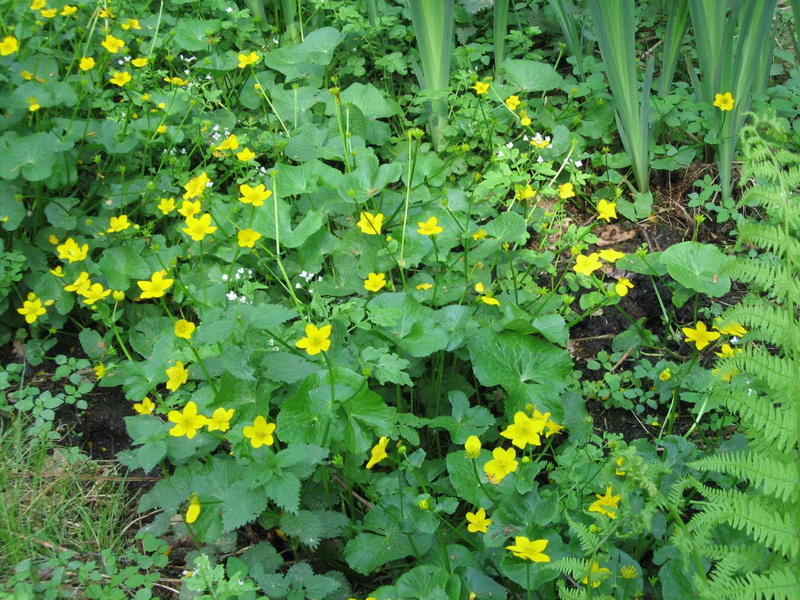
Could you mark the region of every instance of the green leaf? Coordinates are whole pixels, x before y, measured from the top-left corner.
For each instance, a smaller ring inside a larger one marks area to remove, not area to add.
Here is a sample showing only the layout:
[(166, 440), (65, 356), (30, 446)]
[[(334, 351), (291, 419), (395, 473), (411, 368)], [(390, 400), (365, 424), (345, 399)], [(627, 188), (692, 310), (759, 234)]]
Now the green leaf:
[[(446, 458), (446, 464), (449, 477), (460, 498), (467, 502), (476, 506), (490, 507), (494, 503), (484, 490), (494, 488), (493, 484), (489, 482), (482, 466), (492, 458), (492, 454), (486, 450), (481, 450), (480, 456), (474, 459), (469, 458), (462, 449), (448, 454)], [(504, 480), (500, 485), (508, 485)]]
[(471, 435), (481, 436), (489, 427), (495, 425), (495, 419), (487, 408), (481, 406), (471, 407), (466, 395), (460, 391), (450, 391), (447, 396), (452, 407), (452, 416), (442, 416), (434, 418), (429, 426), (444, 428), (449, 432), (453, 443), (462, 446)]
[(560, 422), (563, 416), (563, 407), (557, 398), (566, 388), (566, 381), (572, 370), (572, 362), (567, 351), (535, 337), (512, 332), (497, 333), (485, 328), (472, 336), (467, 345), (473, 364), (473, 371), (483, 386), (503, 386), (509, 394), (506, 403), (507, 416), (524, 409), (526, 404), (533, 403), (542, 411), (551, 412), (554, 419)]
[(79, 339), (82, 349), (88, 357), (94, 360), (102, 358), (107, 353), (107, 348), (98, 332), (89, 328), (83, 328), (79, 334)]
[[(380, 566), (394, 560), (401, 559), (416, 554), (409, 534), (394, 531), (385, 535), (379, 535), (371, 533), (361, 533), (347, 543), (344, 551), (345, 559), (352, 569), (366, 576)], [(421, 551), (422, 540), (417, 540), (417, 549)]]
[(295, 444), (277, 453), (276, 458), (277, 465), (291, 471), (301, 479), (305, 479), (311, 476), (317, 464), (322, 463), (329, 453), (328, 449), (318, 446), (310, 444)]
[(263, 512), (267, 505), (267, 498), (262, 489), (248, 489), (248, 484), (244, 481), (236, 481), (227, 488), (223, 501), (221, 513), (222, 517), (223, 533), (234, 530), (254, 521)]
[(287, 536), (295, 538), (305, 545), (313, 549), (317, 548), (321, 540), (338, 537), (347, 527), (350, 523), (349, 518), (341, 513), (328, 510), (317, 510), (313, 511), (301, 510), (295, 514), (285, 513), (281, 516), (280, 527)]
[(365, 366), (378, 381), (382, 385), (388, 382), (396, 383), (402, 385), (413, 386), (413, 382), (404, 370), (409, 365), (409, 361), (401, 358), (395, 354), (389, 352), (384, 348), (365, 347), (361, 352), (361, 359)]
[(0, 140), (0, 177), (11, 180), (21, 175), (27, 180), (32, 182), (46, 180), (53, 171), (57, 153), (66, 151), (74, 145), (70, 142), (62, 142), (51, 132), (39, 132), (21, 138), (16, 132), (6, 132)]
[(387, 335), (402, 349), (415, 357), (424, 357), (447, 347), (449, 341), (447, 333), (438, 323), (433, 310), (420, 304), (411, 296), (404, 293), (382, 293), (369, 302), (367, 306), (371, 320), (377, 319)]
[(25, 217), (26, 213), (24, 202), (16, 198), (17, 184), (6, 181), (0, 181), (0, 222), (4, 230), (9, 231), (15, 231)]
[(187, 19), (179, 19), (177, 26), (172, 29), (173, 36), (172, 40), (180, 50), (191, 52), (200, 52), (208, 49), (211, 42), (210, 38), (214, 36), (220, 29), (221, 25), (221, 21), (215, 19), (211, 20)]
[(450, 597), (447, 590), (450, 576), (444, 568), (436, 566), (425, 565), (416, 567), (408, 571), (398, 578), (396, 588), (398, 597), (403, 599), (436, 600), (458, 600), (458, 595)]
[(297, 512), (299, 508), (300, 494), (301, 483), (298, 477), (290, 472), (276, 471), (265, 487), (266, 494), (282, 509), (289, 512)]
[(49, 200), (44, 209), (45, 214), (48, 220), (53, 226), (61, 229), (70, 230), (74, 229), (77, 224), (78, 213), (75, 209), (79, 202), (78, 198), (54, 198)]
[(730, 291), (731, 278), (721, 274), (730, 259), (715, 246), (691, 241), (672, 245), (661, 254), (661, 261), (666, 267), (671, 277), (686, 287), (709, 296), (716, 297), (722, 296)]
[(507, 59), (502, 64), (501, 69), (506, 72), (508, 83), (515, 85), (525, 91), (548, 91), (554, 89), (562, 84), (563, 79), (550, 64), (531, 60)]
[(527, 225), (523, 217), (517, 213), (513, 212), (503, 212), (496, 218), (486, 224), (484, 228), (488, 235), (496, 239), (501, 242), (516, 243), (523, 244), (528, 238)]
[(544, 315), (534, 319), (531, 326), (539, 333), (552, 342), (562, 346), (566, 346), (569, 340), (569, 329), (564, 318), (559, 315)]
[(152, 274), (151, 268), (142, 256), (145, 246), (143, 240), (121, 246), (117, 246), (104, 250), (103, 254), (98, 263), (109, 287), (118, 290), (127, 290), (133, 280), (142, 280), (149, 279)]
[[(393, 100), (387, 99), (383, 93), (371, 84), (364, 84), (356, 82), (340, 93), (341, 102), (346, 103), (351, 103), (360, 109), (363, 115), (370, 118), (378, 119), (391, 117), (401, 113), (399, 105)], [(333, 97), (330, 102), (334, 102)], [(331, 111), (330, 114), (336, 114)]]
[(619, 259), (615, 264), (617, 268), (635, 273), (660, 277), (667, 273), (667, 268), (662, 263), (660, 259), (662, 255), (661, 251), (647, 254), (644, 258), (637, 254), (629, 254), (623, 258)]

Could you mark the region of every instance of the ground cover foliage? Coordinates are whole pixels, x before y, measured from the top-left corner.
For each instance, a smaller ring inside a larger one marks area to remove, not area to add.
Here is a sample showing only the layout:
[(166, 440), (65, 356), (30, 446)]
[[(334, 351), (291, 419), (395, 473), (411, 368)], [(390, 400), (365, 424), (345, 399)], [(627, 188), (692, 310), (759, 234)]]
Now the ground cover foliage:
[[(127, 548), (68, 549), (61, 540), (9, 534), (9, 549), (37, 548), (42, 558), (16, 559), (1, 576), (11, 597), (310, 599), (798, 598), (798, 470), (800, 337), (797, 282), (800, 172), (797, 42), (791, 2), (468, 0), (74, 2), (0, 0), (0, 341), (21, 359), (0, 371), (4, 430), (49, 445), (59, 437), (59, 410), (83, 411), (97, 390), (125, 394), (130, 447), (117, 455), (122, 467), (158, 479), (138, 500), (137, 534)], [(686, 216), (686, 237), (657, 247), (647, 234), (672, 211)], [(587, 357), (574, 333), (613, 315), (619, 327), (586, 338), (610, 342)], [(628, 415), (639, 423), (637, 435), (612, 434), (593, 419), (599, 410)], [(31, 374), (53, 359), (61, 389), (40, 389)], [(697, 172), (684, 197), (669, 197), (663, 182)], [(168, 560), (186, 567), (182, 577), (165, 571)], [(112, 533), (120, 516), (103, 507)], [(65, 356), (64, 339), (83, 352)], [(656, 311), (641, 315), (644, 295)]]

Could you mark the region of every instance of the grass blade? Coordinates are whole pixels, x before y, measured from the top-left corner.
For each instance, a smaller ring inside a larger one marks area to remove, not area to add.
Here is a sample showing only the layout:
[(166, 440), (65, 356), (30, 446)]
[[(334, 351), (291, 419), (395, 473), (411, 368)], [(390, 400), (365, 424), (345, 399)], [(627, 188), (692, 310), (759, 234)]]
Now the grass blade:
[(663, 97), (669, 94), (675, 74), (680, 53), (688, 26), (689, 7), (687, 0), (669, 0), (667, 28), (665, 34), (661, 65), (661, 71), (659, 79), (659, 96)]
[(495, 0), (494, 5), (493, 35), (494, 49), (495, 80), (501, 82), (500, 66), (505, 58), (505, 50), (509, 4), (509, 0)]

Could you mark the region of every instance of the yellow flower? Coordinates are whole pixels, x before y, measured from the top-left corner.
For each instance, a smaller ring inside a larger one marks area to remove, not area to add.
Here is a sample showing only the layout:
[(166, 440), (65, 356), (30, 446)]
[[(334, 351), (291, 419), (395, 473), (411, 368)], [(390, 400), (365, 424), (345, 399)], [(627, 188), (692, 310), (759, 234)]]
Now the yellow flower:
[(620, 278), (615, 285), (615, 291), (620, 297), (627, 295), (629, 289), (631, 289), (635, 286), (626, 278)]
[[(174, 392), (183, 384), (187, 382), (188, 378), (188, 371), (184, 366), (183, 361), (177, 361), (174, 366), (173, 366), (165, 370), (168, 377), (168, 382), (165, 384), (167, 389)], [(204, 422), (199, 426), (201, 427), (206, 423)], [(169, 421), (172, 421), (171, 416)], [(183, 435), (182, 433), (177, 435)], [(194, 405), (193, 401), (191, 404)]]
[(248, 148), (246, 147), (241, 151), (236, 154), (237, 159), (243, 162), (247, 162), (251, 160), (257, 155)]
[(617, 468), (615, 468), (615, 475), (620, 476), (626, 476), (628, 471), (621, 469), (624, 465), (626, 460), (624, 456), (619, 456), (615, 462)]
[(591, 581), (591, 586), (595, 588), (599, 587), (603, 580), (610, 574), (610, 569), (603, 567), (601, 567), (597, 561), (591, 561), (590, 566), (590, 573), (582, 581), (583, 585), (588, 585)]
[(125, 298), (125, 292), (121, 290), (116, 290), (112, 291), (112, 297), (115, 302), (122, 302)]
[(368, 291), (373, 292), (377, 292), (388, 284), (384, 273), (377, 274), (371, 272), (366, 280), (364, 280), (364, 288)]
[[(168, 413), (168, 420), (176, 425), (169, 431), (170, 436), (180, 437), (185, 435), (188, 439), (192, 439), (202, 427), (206, 425), (207, 419), (205, 416), (197, 414), (197, 407), (194, 401), (189, 401), (184, 408), (183, 412), (173, 410)], [(182, 366), (182, 362), (177, 364)]]
[(613, 218), (617, 218), (616, 207), (616, 202), (609, 202), (605, 199), (601, 199), (597, 206), (598, 218), (606, 220), (608, 223)]
[(717, 376), (723, 381), (730, 382), (733, 376), (739, 373), (739, 370), (734, 367), (729, 367), (722, 371), (721, 373), (719, 369), (712, 369), (712, 375)]
[(88, 252), (88, 244), (84, 244), (83, 246), (79, 246), (72, 238), (68, 238), (65, 242), (57, 247), (58, 257), (61, 259), (65, 259), (70, 263), (78, 262), (86, 259)]
[(708, 331), (706, 325), (702, 322), (698, 322), (695, 329), (689, 328), (681, 328), (686, 337), (685, 342), (694, 342), (696, 346), (697, 350), (701, 350), (720, 337), (721, 334), (718, 332)]
[(8, 56), (18, 51), (19, 45), (17, 38), (13, 35), (9, 35), (3, 39), (0, 43), (0, 56)]
[(505, 547), (509, 550), (517, 557), (535, 562), (550, 562), (550, 557), (543, 553), (548, 544), (548, 540), (544, 539), (533, 541), (523, 536), (516, 536), (514, 545)]
[(166, 133), (167, 129), (167, 126), (163, 124), (160, 124), (156, 129), (157, 133), (161, 134)]
[(248, 55), (240, 53), (238, 55), (238, 68), (242, 69), (248, 66), (256, 63), (260, 58), (258, 54), (254, 52), (250, 52)]
[(181, 207), (177, 212), (186, 218), (199, 214), (202, 210), (201, 204), (199, 200), (197, 201), (183, 200)]
[(40, 10), (46, 6), (46, 0), (32, 0), (32, 2), (29, 8), (33, 11)]
[(265, 188), (265, 185), (261, 184), (254, 187), (245, 184), (239, 186), (240, 195), (239, 199), (242, 203), (251, 204), (255, 207), (259, 207), (263, 205), (265, 200), (266, 200), (272, 195), (272, 191)]
[(616, 510), (618, 510), (621, 497), (620, 495), (612, 495), (612, 486), (608, 486), (604, 495), (596, 494), (597, 500), (590, 505), (588, 510), (591, 512), (597, 512), (605, 515), (612, 519), (616, 519)]
[(40, 11), (41, 16), (44, 18), (53, 18), (55, 17), (57, 13), (57, 9), (53, 8), (49, 9), (44, 9)]
[(361, 212), (359, 221), (356, 224), (364, 234), (371, 235), (377, 235), (381, 233), (382, 229), (384, 216), (381, 212), (374, 215), (369, 212)]
[(518, 190), (515, 195), (516, 199), (523, 200), (528, 200), (536, 196), (536, 192), (529, 183), (525, 187)]
[(134, 67), (141, 68), (147, 65), (149, 61), (150, 60), (146, 57), (139, 57), (132, 60), (131, 63)]
[(718, 93), (715, 95), (715, 99), (712, 106), (718, 107), (722, 111), (729, 111), (733, 109), (735, 102), (731, 92), (727, 92), (723, 94)]
[(82, 57), (79, 62), (79, 68), (84, 71), (88, 71), (95, 67), (96, 63), (95, 59), (92, 57)]
[(421, 234), (426, 236), (430, 236), (438, 234), (442, 232), (443, 230), (442, 226), (438, 226), (438, 219), (435, 217), (430, 217), (427, 221), (423, 222), (418, 222), (419, 229), (417, 231)]
[(83, 302), (88, 305), (92, 305), (111, 294), (111, 289), (104, 289), (100, 283), (94, 283), (87, 289), (78, 292), (84, 297)]
[(167, 289), (173, 284), (174, 280), (165, 278), (168, 273), (164, 270), (156, 272), (151, 276), (151, 280), (137, 281), (137, 284), (142, 291), (141, 296), (142, 299), (157, 298), (162, 297)]
[(193, 178), (183, 186), (186, 191), (183, 195), (183, 200), (189, 200), (201, 195), (205, 190), (210, 181), (205, 172), (203, 172), (198, 176)]
[(209, 235), (216, 231), (217, 227), (211, 225), (211, 216), (209, 213), (205, 213), (198, 218), (193, 217), (188, 217), (185, 222), (187, 227), (181, 228), (183, 232), (190, 236), (193, 241), (202, 241), (206, 235)]
[(238, 242), (239, 247), (253, 248), (255, 244), (260, 238), (261, 234), (251, 229), (240, 230), (237, 234)]
[(89, 277), (89, 273), (84, 271), (80, 273), (77, 279), (71, 284), (64, 287), (65, 291), (72, 292), (76, 292), (80, 294), (89, 289), (91, 285), (91, 282)]
[(111, 217), (109, 227), (106, 231), (109, 233), (116, 232), (121, 232), (129, 228), (131, 224), (128, 219), (127, 215), (122, 215), (118, 217)]
[(491, 296), (490, 296), (483, 295), (479, 297), (480, 301), (481, 301), (486, 304), (492, 306), (498, 306), (500, 305), (500, 301), (495, 298)]
[(197, 494), (192, 493), (189, 498), (189, 506), (186, 512), (185, 520), (187, 524), (191, 524), (196, 521), (200, 513), (201, 509), (201, 505)]
[(518, 467), (518, 463), (516, 460), (516, 450), (512, 448), (505, 450), (501, 448), (495, 448), (492, 453), (493, 459), (484, 464), (484, 472), (493, 480), (493, 483), (498, 483), (506, 476), (511, 473), (516, 471)]
[(478, 81), (470, 88), (475, 91), (476, 95), (482, 95), (487, 93), (490, 88), (490, 84), (484, 82)]
[(560, 434), (564, 427), (551, 420), (546, 420), (545, 426), (548, 430), (544, 437), (548, 438), (552, 436), (556, 434)]
[(611, 249), (606, 249), (599, 252), (599, 257), (604, 260), (608, 262), (613, 264), (618, 260), (626, 256), (624, 253)]
[(148, 397), (144, 397), (140, 403), (135, 403), (133, 406), (134, 410), (139, 414), (152, 414), (155, 408), (155, 405), (152, 400)]
[(239, 145), (238, 139), (235, 134), (232, 134), (226, 138), (217, 148), (219, 150), (234, 150), (238, 149)]
[(234, 409), (227, 409), (220, 407), (215, 410), (211, 418), (208, 419), (207, 426), (208, 431), (220, 431), (224, 433), (230, 429), (230, 421), (235, 411)]
[(726, 343), (721, 346), (721, 352), (714, 353), (719, 357), (726, 358), (733, 357), (737, 353), (741, 353), (744, 351), (740, 348), (735, 349), (731, 345)]
[(33, 79), (34, 78), (34, 74), (29, 71), (25, 70), (24, 70), (20, 72), (20, 75), (24, 80), (29, 81)]
[(430, 283), (425, 282), (425, 283), (418, 284), (414, 287), (418, 290), (419, 290), (425, 291), (430, 289), (434, 286)]
[(118, 72), (114, 71), (116, 72), (112, 72), (112, 77), (108, 80), (113, 84), (122, 87), (128, 84), (132, 80), (132, 76), (126, 71)]
[(481, 240), (486, 239), (487, 235), (487, 232), (483, 229), (478, 229), (472, 236), (473, 240), (477, 241)]
[(305, 350), (310, 355), (315, 355), (328, 350), (331, 344), (330, 336), (332, 328), (331, 324), (318, 328), (312, 324), (306, 324), (305, 329), (306, 337), (296, 342), (297, 347)]
[(520, 120), (520, 125), (524, 127), (527, 127), (531, 125), (532, 121), (529, 117), (525, 116), (522, 116)]
[(366, 466), (367, 469), (370, 469), (388, 456), (386, 452), (386, 448), (389, 442), (389, 437), (381, 437), (376, 445), (371, 450), (371, 457)]
[(512, 95), (505, 100), (505, 104), (510, 111), (515, 111), (521, 103), (521, 101), (518, 96)]
[(27, 99), (28, 106), (28, 110), (31, 112), (35, 112), (41, 108), (41, 105), (38, 103), (37, 98), (32, 96)]
[(574, 265), (573, 270), (578, 273), (589, 277), (594, 271), (602, 267), (602, 265), (599, 260), (599, 253), (592, 253), (588, 256), (582, 255), (578, 255), (576, 259), (576, 265)]
[[(742, 337), (747, 334), (747, 330), (739, 323), (731, 323), (726, 326), (721, 328), (714, 324), (714, 328), (718, 330), (722, 335), (730, 335), (738, 337)], [(716, 322), (721, 322), (721, 319), (717, 319)]]
[(62, 10), (60, 14), (62, 16), (71, 16), (71, 15), (76, 13), (77, 11), (78, 10), (76, 6), (69, 5), (65, 5), (62, 9)]
[(659, 380), (664, 381), (668, 381), (672, 376), (671, 369), (669, 368), (665, 368), (659, 375)]
[(253, 426), (247, 426), (243, 428), (243, 434), (245, 438), (249, 439), (253, 448), (258, 448), (264, 445), (269, 446), (273, 445), (274, 441), (273, 433), (276, 428), (276, 424), (267, 422), (263, 416), (256, 416)]
[(101, 44), (109, 53), (114, 54), (118, 52), (125, 46), (125, 42), (123, 40), (116, 38), (109, 33)]
[(53, 269), (49, 270), (50, 273), (55, 276), (61, 278), (65, 276), (65, 274), (63, 270), (63, 267), (59, 265)]
[(479, 293), (484, 293), (486, 290), (485, 285), (481, 282), (477, 282), (474, 286), (475, 291)]
[(492, 520), (487, 518), (485, 509), (481, 508), (475, 513), (470, 512), (466, 513), (466, 519), (469, 523), (467, 528), (469, 532), (474, 533), (479, 532), (486, 533), (489, 525), (491, 525)]
[(102, 9), (101, 9), (98, 15), (101, 18), (115, 18), (114, 14), (113, 13), (110, 9), (106, 8)]
[(164, 82), (171, 83), (178, 86), (186, 86), (189, 82), (188, 80), (180, 78), (176, 76), (171, 77), (164, 77)]
[(566, 199), (577, 196), (576, 195), (573, 184), (570, 181), (566, 183), (562, 184), (557, 187), (559, 198)]
[(469, 436), (464, 445), (467, 456), (472, 459), (476, 458), (480, 455), (481, 445), (480, 439), (477, 436), (473, 435)]
[(121, 27), (125, 30), (133, 29), (136, 30), (140, 30), (141, 28), (138, 19), (130, 18), (121, 24)]
[(418, 507), (422, 510), (429, 510), (430, 506), (430, 502), (428, 498), (424, 498), (417, 503)]
[[(157, 207), (161, 211), (163, 215), (167, 215), (175, 210), (176, 206), (174, 198), (170, 197), (171, 198), (161, 198)], [(199, 213), (199, 206), (198, 211)]]
[(190, 340), (196, 328), (195, 324), (184, 319), (180, 319), (175, 322), (174, 329), (174, 335), (183, 339)]
[(43, 305), (41, 299), (37, 298), (35, 294), (32, 292), (27, 295), (27, 300), (23, 301), (23, 306), (17, 309), (18, 313), (24, 316), (27, 323), (30, 324), (34, 323), (40, 316), (46, 314), (46, 310)]
[(529, 444), (536, 446), (541, 445), (540, 434), (543, 432), (549, 412), (544, 418), (534, 419), (530, 418), (524, 412), (520, 411), (515, 413), (514, 418), (514, 424), (507, 427), (500, 435), (511, 440), (513, 445), (523, 449)]

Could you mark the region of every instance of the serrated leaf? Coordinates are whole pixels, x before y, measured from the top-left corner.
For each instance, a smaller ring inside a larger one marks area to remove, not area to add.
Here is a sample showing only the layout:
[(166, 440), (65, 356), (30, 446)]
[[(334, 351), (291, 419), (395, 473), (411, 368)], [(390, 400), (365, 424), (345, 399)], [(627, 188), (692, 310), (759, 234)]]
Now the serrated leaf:
[(449, 432), (453, 443), (459, 445), (464, 444), (469, 436), (474, 435), (480, 436), (490, 427), (495, 424), (495, 419), (489, 410), (482, 406), (470, 407), (466, 395), (460, 391), (449, 391), (448, 398), (452, 406), (452, 416), (443, 416), (435, 418), (430, 423), (430, 427), (443, 427)]
[(172, 40), (177, 45), (179, 49), (190, 52), (198, 52), (207, 50), (212, 41), (211, 39), (219, 30), (222, 22), (218, 20), (180, 19), (176, 27), (172, 30), (173, 34)]
[(281, 516), (280, 527), (287, 536), (294, 538), (310, 548), (316, 548), (321, 540), (338, 537), (350, 523), (349, 519), (340, 513), (332, 511), (322, 510), (315, 511), (301, 510), (295, 514), (285, 513)]
[(501, 242), (518, 243), (522, 244), (528, 239), (529, 235), (527, 229), (527, 225), (523, 217), (517, 213), (513, 212), (503, 212), (497, 217), (485, 225), (484, 228), (488, 235), (496, 239)]
[(380, 566), (392, 561), (414, 555), (415, 550), (411, 543), (409, 534), (396, 532), (388, 535), (378, 535), (371, 533), (361, 533), (347, 543), (344, 553), (347, 562), (353, 570), (364, 575), (369, 574)]
[(243, 481), (238, 481), (229, 487), (223, 500), (221, 509), (223, 532), (232, 531), (246, 524), (254, 521), (265, 509), (267, 505), (267, 498), (262, 489), (248, 489), (248, 484)]
[(472, 336), (467, 345), (473, 365), (473, 370), (480, 383), (486, 386), (503, 386), (508, 393), (506, 411), (509, 417), (530, 403), (535, 404), (540, 410), (552, 413), (554, 419), (560, 422), (563, 417), (563, 407), (557, 398), (566, 388), (567, 378), (572, 370), (572, 363), (568, 351), (538, 338), (513, 332), (496, 333), (485, 328)]
[(144, 243), (134, 243), (105, 249), (98, 263), (110, 289), (125, 290), (129, 288), (133, 280), (143, 280), (150, 279), (152, 272), (150, 267), (142, 256), (144, 249)]
[(370, 369), (374, 377), (383, 385), (388, 381), (402, 385), (413, 386), (413, 382), (404, 370), (409, 365), (409, 361), (401, 358), (395, 354), (389, 352), (384, 348), (365, 347), (361, 352), (361, 358), (364, 362), (366, 367)]
[(305, 479), (313, 473), (315, 467), (326, 459), (329, 453), (328, 449), (316, 445), (308, 444), (295, 444), (277, 453), (276, 458), (277, 465), (283, 468), (290, 470), (301, 479)]
[(274, 473), (268, 484), (265, 487), (267, 495), (281, 508), (289, 512), (295, 512), (299, 509), (300, 489), (301, 485), (298, 477), (292, 473), (279, 471)]

